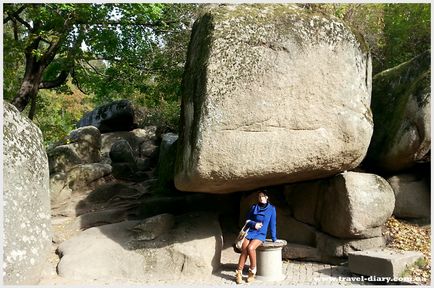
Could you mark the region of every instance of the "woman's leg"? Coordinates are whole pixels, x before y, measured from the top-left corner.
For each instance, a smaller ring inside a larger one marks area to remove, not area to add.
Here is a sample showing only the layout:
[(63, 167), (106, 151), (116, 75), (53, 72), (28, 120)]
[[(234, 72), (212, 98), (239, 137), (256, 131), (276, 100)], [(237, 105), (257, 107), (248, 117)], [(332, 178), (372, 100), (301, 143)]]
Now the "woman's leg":
[(242, 271), (244, 267), (245, 263), (247, 259), (248, 253), (247, 247), (249, 246), (250, 241), (247, 239), (246, 239), (243, 241), (241, 254), (239, 258), (238, 266), (238, 270)]
[(250, 270), (255, 271), (256, 271), (256, 250), (258, 246), (262, 244), (262, 241), (257, 239), (252, 239), (248, 245), (246, 249), (250, 259)]

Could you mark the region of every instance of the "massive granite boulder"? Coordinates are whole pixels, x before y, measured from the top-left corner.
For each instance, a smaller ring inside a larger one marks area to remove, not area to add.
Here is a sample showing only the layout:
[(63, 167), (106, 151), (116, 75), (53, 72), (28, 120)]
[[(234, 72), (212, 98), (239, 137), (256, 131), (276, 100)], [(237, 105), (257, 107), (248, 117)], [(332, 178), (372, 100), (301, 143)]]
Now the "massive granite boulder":
[(118, 100), (105, 105), (100, 106), (91, 111), (87, 113), (81, 118), (77, 124), (76, 123), (77, 128), (87, 126), (95, 126), (102, 133), (118, 131), (128, 131), (132, 130), (137, 127), (134, 116), (134, 109), (130, 101), (126, 100)]
[(45, 267), (51, 247), (50, 197), (48, 160), (43, 143), (41, 131), (29, 119), (22, 117), (17, 109), (8, 103), (4, 102), (4, 120), (3, 159), (3, 181), (4, 235), (3, 242), (3, 282), (7, 285), (37, 284)]
[(347, 26), (336, 18), (311, 13), (293, 5), (229, 5), (208, 10), (196, 22), (193, 27), (183, 82), (181, 128), (178, 146), (175, 180), (176, 189), (187, 191), (225, 193), (328, 176), (357, 167), (366, 154), (373, 128), (372, 118), (369, 106), (371, 89), (371, 60), (369, 52), (363, 39), (353, 34)]
[(376, 75), (373, 80), (372, 101), (371, 105), (375, 126), (374, 131), (367, 155), (367, 163), (376, 168), (386, 171), (400, 171), (415, 165), (416, 163), (430, 160), (431, 129), (430, 120), (430, 50), (396, 67), (384, 71)]

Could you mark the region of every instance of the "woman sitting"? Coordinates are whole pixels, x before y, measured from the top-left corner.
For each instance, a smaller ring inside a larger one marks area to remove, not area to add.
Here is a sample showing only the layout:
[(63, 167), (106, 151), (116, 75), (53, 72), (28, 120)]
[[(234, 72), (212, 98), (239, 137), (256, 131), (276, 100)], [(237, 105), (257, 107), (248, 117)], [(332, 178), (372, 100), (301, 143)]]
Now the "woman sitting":
[(254, 281), (256, 273), (256, 248), (264, 242), (266, 238), (268, 227), (270, 226), (272, 242), (276, 241), (276, 208), (268, 202), (268, 197), (263, 191), (258, 191), (258, 203), (252, 206), (247, 216), (247, 221), (249, 221), (246, 226), (250, 229), (242, 245), (242, 249), (238, 264), (238, 268), (236, 271), (236, 283), (239, 284), (243, 283), (242, 276), (242, 272), (248, 255), (250, 260), (250, 264), (247, 282), (251, 282)]

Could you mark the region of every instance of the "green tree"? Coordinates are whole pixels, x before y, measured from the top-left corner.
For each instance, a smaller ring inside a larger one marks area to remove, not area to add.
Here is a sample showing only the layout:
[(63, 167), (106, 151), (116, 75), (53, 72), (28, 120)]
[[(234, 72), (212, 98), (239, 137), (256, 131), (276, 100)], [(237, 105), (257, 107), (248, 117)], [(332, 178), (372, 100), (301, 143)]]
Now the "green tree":
[(300, 4), (304, 7), (313, 11), (334, 15), (343, 20), (351, 27), (363, 35), (370, 48), (373, 61), (373, 74), (375, 74), (409, 60), (430, 48), (430, 4), (411, 3), (376, 4), (352, 3), (350, 4)]
[(430, 9), (431, 5), (427, 4), (414, 3), (414, 4), (404, 3), (406, 4), (384, 4), (384, 27), (385, 43), (383, 52), (385, 60), (383, 69), (382, 70), (393, 67), (411, 59), (429, 49), (430, 49), (431, 37), (430, 29), (431, 25), (430, 19), (431, 13)]
[[(153, 98), (156, 93), (150, 93), (155, 87), (158, 79), (168, 80), (172, 73), (179, 73), (179, 68), (171, 66), (175, 62), (182, 62), (185, 57), (182, 52), (168, 46), (177, 34), (182, 34), (189, 29), (191, 20), (196, 5), (178, 4), (51, 4), (4, 4), (5, 50), (5, 76), (4, 95), (22, 112), (30, 102), (29, 117), (35, 116), (38, 90), (55, 88), (63, 92), (68, 91), (66, 81), (70, 76), (75, 86), (87, 94), (92, 94), (96, 103), (102, 103), (119, 98), (128, 98), (134, 95), (142, 95), (137, 97), (141, 102), (152, 102), (143, 95)], [(173, 89), (165, 92), (171, 94), (168, 99), (174, 98), (179, 85), (173, 84)], [(23, 73), (18, 83), (15, 76), (19, 72)]]

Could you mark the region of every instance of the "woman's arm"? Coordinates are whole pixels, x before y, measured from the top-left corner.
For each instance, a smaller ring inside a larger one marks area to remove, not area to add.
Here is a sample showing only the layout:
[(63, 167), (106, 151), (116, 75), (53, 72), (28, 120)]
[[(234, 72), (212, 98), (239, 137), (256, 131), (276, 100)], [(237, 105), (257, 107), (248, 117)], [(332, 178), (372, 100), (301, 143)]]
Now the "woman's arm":
[(247, 220), (249, 220), (249, 221), (246, 226), (247, 227), (251, 229), (255, 229), (255, 226), (257, 222), (253, 221), (253, 217), (255, 205), (252, 205), (252, 206), (248, 214), (247, 215)]
[(277, 239), (276, 234), (276, 211), (275, 207), (272, 207), (272, 213), (270, 221), (270, 227), (272, 240), (274, 243)]

